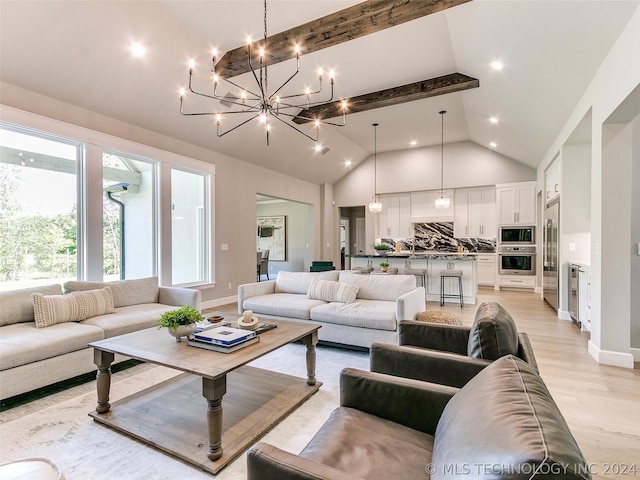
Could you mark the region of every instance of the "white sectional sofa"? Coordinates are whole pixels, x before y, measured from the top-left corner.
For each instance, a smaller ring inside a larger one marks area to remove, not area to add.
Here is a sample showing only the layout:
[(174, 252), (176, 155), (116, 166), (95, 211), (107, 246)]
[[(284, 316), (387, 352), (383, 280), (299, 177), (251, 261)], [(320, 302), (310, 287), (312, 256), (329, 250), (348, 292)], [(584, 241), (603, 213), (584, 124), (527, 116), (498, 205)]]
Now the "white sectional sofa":
[[(320, 324), (319, 341), (369, 348), (373, 342), (380, 342), (397, 344), (398, 334), (398, 325), (401, 320), (414, 320), (417, 313), (426, 310), (424, 287), (416, 287), (416, 278), (412, 275), (365, 275), (347, 271), (309, 272), (290, 272), (280, 271), (276, 280), (240, 285), (238, 289), (238, 314), (250, 309), (261, 318), (276, 318), (307, 321)], [(345, 284), (358, 291), (354, 302), (346, 302), (340, 297)], [(319, 296), (309, 289), (320, 280), (328, 282)]]
[[(157, 276), (141, 279), (125, 280), (114, 282), (89, 282), (73, 281), (64, 284), (65, 293), (86, 291), (99, 292), (109, 291), (113, 302), (104, 308), (113, 312), (95, 316), (79, 321), (69, 320), (79, 309), (68, 308), (70, 296), (63, 296), (63, 286), (55, 284), (20, 290), (0, 292), (0, 398), (4, 399), (95, 370), (92, 348), (87, 343), (155, 326), (162, 313), (183, 305), (192, 305), (200, 310), (200, 291), (181, 288), (159, 287)], [(43, 295), (38, 306), (45, 314), (47, 326), (43, 326), (41, 313), (36, 327), (33, 293)], [(117, 357), (116, 362), (127, 359), (122, 357)], [(90, 296), (91, 292), (85, 292), (83, 296)], [(80, 310), (88, 308), (84, 304)]]

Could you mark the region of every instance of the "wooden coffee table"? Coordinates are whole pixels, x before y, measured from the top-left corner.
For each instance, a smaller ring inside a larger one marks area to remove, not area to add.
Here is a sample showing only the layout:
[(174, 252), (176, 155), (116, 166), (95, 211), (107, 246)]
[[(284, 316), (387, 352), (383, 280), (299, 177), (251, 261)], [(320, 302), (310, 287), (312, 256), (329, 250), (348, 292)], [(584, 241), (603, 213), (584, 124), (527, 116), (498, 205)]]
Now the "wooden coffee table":
[[(320, 326), (309, 323), (269, 320), (279, 326), (260, 335), (260, 341), (234, 352), (226, 354), (189, 346), (186, 339), (179, 343), (165, 331), (152, 328), (90, 343), (94, 350), (94, 361), (97, 366), (97, 408), (89, 414), (94, 420), (199, 467), (208, 472), (215, 474), (317, 391), (322, 384), (315, 379), (316, 347)], [(114, 353), (187, 372), (178, 376), (111, 404), (109, 400), (111, 377), (110, 367), (114, 359)], [(302, 339), (306, 347), (307, 380), (288, 375), (248, 366), (246, 364), (289, 343)], [(226, 393), (223, 419), (222, 399)], [(206, 403), (199, 399), (200, 395), (205, 397)]]

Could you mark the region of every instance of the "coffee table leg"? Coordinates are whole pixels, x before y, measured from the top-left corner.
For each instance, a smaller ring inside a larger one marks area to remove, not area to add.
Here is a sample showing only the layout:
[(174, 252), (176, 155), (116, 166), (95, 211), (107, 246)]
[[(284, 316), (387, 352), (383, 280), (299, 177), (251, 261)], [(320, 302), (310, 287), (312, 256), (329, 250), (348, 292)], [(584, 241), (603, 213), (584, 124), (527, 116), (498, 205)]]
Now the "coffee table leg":
[(98, 368), (96, 378), (97, 394), (98, 400), (95, 412), (102, 413), (109, 411), (110, 407), (109, 399), (111, 375), (111, 365), (114, 360), (114, 353), (103, 351), (98, 349), (94, 349), (94, 362)]
[(315, 347), (318, 342), (318, 334), (316, 330), (310, 334), (304, 337), (303, 338), (303, 342), (306, 346), (306, 358), (307, 376), (306, 383), (309, 385), (315, 385), (316, 383), (315, 373), (316, 363), (316, 349)]
[(208, 436), (208, 451), (207, 456), (210, 460), (214, 461), (220, 458), (223, 452), (222, 443), (222, 425), (223, 419), (222, 402), (222, 398), (226, 391), (226, 375), (213, 379), (203, 378), (203, 396), (207, 399), (208, 405), (207, 414)]

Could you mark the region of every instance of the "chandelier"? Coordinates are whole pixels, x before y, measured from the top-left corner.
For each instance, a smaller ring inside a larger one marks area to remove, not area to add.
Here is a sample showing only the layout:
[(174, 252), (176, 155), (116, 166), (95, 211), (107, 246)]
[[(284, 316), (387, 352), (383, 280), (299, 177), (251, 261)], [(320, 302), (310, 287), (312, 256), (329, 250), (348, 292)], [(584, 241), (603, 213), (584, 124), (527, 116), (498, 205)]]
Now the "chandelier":
[[(197, 96), (215, 100), (230, 106), (230, 110), (219, 110), (204, 112), (185, 112), (184, 107), (186, 92), (184, 88), (180, 90), (180, 113), (185, 116), (215, 116), (217, 136), (221, 137), (258, 118), (265, 126), (267, 146), (268, 144), (272, 120), (278, 120), (316, 143), (319, 138), (319, 128), (321, 124), (340, 126), (346, 125), (346, 114), (347, 102), (341, 99), (342, 123), (330, 122), (321, 118), (310, 118), (299, 115), (302, 110), (321, 104), (333, 101), (334, 91), (334, 71), (330, 71), (330, 98), (319, 101), (312, 101), (315, 96), (322, 92), (323, 73), (321, 68), (318, 73), (319, 83), (317, 90), (312, 91), (308, 88), (303, 92), (295, 94), (285, 95), (280, 92), (298, 75), (300, 68), (300, 44), (295, 44), (296, 69), (280, 86), (272, 90), (269, 88), (267, 52), (267, 1), (264, 0), (264, 40), (257, 46), (258, 58), (258, 66), (253, 65), (252, 54), (256, 52), (250, 37), (247, 40), (248, 65), (255, 82), (254, 87), (246, 88), (216, 74), (216, 58), (217, 52), (214, 48), (212, 55), (213, 88), (211, 93), (202, 93), (194, 90), (192, 83), (195, 65), (193, 61), (189, 61), (189, 72), (188, 91)], [(314, 136), (305, 132), (292, 123), (292, 119), (303, 119), (313, 123)], [(238, 93), (229, 93), (224, 95), (218, 94), (218, 86), (221, 82), (229, 86)], [(225, 127), (222, 120), (227, 118), (240, 119)]]
[(438, 209), (444, 209), (450, 207), (450, 199), (444, 196), (443, 182), (444, 160), (444, 116), (447, 112), (445, 110), (438, 112), (441, 116), (441, 176), (441, 180), (440, 197), (435, 199), (435, 207)]
[(369, 211), (373, 213), (378, 213), (382, 211), (382, 204), (379, 200), (377, 193), (377, 131), (378, 123), (371, 124), (374, 128), (374, 190), (373, 201), (369, 205)]

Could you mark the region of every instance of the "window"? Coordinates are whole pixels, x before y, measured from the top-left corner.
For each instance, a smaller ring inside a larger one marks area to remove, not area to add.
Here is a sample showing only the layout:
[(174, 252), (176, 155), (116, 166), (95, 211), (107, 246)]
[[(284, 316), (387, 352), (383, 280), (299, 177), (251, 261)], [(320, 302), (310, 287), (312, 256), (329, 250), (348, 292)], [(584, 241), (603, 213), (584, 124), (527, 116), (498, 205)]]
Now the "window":
[[(211, 279), (213, 268), (210, 250), (215, 166), (172, 153), (15, 110), (0, 105), (0, 111), (5, 121), (0, 122), (0, 290), (9, 290), (62, 282), (71, 279), (103, 281), (159, 275), (161, 285), (190, 285), (208, 283)], [(36, 125), (50, 133), (28, 129)], [(166, 192), (164, 198), (158, 197), (161, 191)]]
[(107, 281), (129, 278), (141, 278), (155, 275), (155, 236), (156, 228), (154, 219), (155, 163), (119, 153), (104, 152), (103, 157), (103, 279)]
[(171, 187), (172, 231), (172, 279), (174, 285), (202, 283), (208, 278), (208, 262), (207, 247), (208, 241), (207, 230), (207, 191), (206, 186), (207, 176), (178, 169), (171, 169)]
[(8, 290), (53, 283), (61, 283), (69, 279), (75, 279), (77, 274), (78, 243), (77, 167), (80, 156), (80, 144), (68, 142), (2, 126), (0, 133), (0, 290)]

